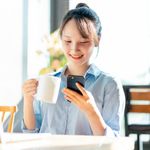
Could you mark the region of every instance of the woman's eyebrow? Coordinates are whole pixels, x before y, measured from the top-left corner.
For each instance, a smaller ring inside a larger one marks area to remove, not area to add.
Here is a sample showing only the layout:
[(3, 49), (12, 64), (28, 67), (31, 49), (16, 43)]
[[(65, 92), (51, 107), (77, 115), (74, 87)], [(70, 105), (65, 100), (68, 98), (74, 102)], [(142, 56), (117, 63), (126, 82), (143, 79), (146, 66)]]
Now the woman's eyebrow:
[(66, 35), (62, 35), (65, 37), (70, 38), (72, 36)]
[[(72, 37), (66, 34), (63, 34), (64, 39), (65, 38), (70, 38), (68, 39), (72, 38)], [(81, 37), (80, 40), (83, 41), (88, 40), (92, 40), (89, 38), (85, 38)]]

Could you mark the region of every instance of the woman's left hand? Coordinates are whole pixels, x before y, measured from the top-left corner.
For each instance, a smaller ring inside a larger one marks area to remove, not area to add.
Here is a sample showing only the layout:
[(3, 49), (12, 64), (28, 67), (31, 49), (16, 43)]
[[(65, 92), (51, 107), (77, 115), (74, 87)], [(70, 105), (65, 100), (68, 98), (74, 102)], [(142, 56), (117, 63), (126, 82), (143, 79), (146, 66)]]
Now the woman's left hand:
[(78, 106), (80, 110), (81, 110), (87, 114), (88, 115), (92, 115), (93, 112), (97, 112), (97, 108), (98, 109), (95, 102), (93, 97), (91, 93), (87, 91), (78, 83), (76, 83), (76, 85), (80, 91), (81, 91), (82, 95), (74, 91), (67, 88), (64, 88), (62, 92), (65, 94), (65, 99), (66, 99)]
[(74, 91), (67, 88), (64, 88), (62, 92), (65, 94), (65, 98), (73, 103), (81, 110), (84, 112), (88, 119), (92, 130), (94, 135), (104, 135), (106, 127), (106, 125), (99, 111), (97, 106), (96, 105), (95, 101), (91, 93), (87, 91), (78, 83), (76, 83), (76, 85), (80, 91), (81, 91), (82, 95)]

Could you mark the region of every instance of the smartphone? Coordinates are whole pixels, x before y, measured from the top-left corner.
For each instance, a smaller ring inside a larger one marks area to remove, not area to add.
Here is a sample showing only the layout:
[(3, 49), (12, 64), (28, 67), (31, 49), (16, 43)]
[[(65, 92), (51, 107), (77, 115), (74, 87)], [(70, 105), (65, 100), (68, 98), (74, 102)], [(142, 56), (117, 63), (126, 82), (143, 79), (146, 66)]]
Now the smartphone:
[(84, 87), (85, 82), (85, 78), (83, 76), (73, 75), (68, 75), (67, 80), (67, 88), (68, 88), (77, 92), (82, 95), (82, 94), (78, 88), (77, 88), (76, 84), (77, 82)]

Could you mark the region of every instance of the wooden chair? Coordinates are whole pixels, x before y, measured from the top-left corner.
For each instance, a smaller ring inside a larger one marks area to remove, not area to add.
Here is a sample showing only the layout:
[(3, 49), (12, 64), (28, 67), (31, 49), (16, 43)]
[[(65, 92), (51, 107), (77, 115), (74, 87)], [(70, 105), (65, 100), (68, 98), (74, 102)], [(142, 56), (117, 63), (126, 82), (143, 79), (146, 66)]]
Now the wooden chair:
[[(150, 86), (124, 86), (124, 89), (126, 98), (126, 102), (125, 119), (125, 133), (127, 137), (130, 134), (137, 134), (137, 150), (141, 150), (143, 149), (142, 142), (140, 140), (140, 135), (143, 134), (150, 134), (150, 123), (148, 124), (130, 124), (129, 121), (128, 117), (129, 113), (136, 113), (140, 114), (145, 113), (150, 114)], [(149, 101), (148, 104), (143, 103), (146, 101)], [(138, 102), (140, 101), (141, 103), (136, 104), (136, 102)], [(134, 103), (131, 102), (134, 101)]]
[(2, 112), (1, 121), (2, 123), (4, 121), (5, 113), (9, 112), (10, 113), (10, 117), (9, 120), (10, 118), (8, 125), (7, 132), (12, 132), (13, 130), (14, 117), (15, 113), (17, 110), (17, 106), (0, 106), (0, 112)]

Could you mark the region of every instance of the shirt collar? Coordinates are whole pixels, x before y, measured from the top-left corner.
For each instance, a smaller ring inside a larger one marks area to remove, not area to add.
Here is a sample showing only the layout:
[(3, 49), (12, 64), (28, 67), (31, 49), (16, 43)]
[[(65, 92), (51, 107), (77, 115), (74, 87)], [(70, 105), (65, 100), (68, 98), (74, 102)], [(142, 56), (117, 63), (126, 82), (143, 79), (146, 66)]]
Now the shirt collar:
[(85, 77), (89, 75), (91, 75), (95, 77), (96, 78), (100, 75), (101, 71), (100, 70), (95, 64), (91, 64), (87, 71), (86, 70)]
[[(86, 72), (84, 76), (85, 77), (89, 75), (91, 75), (95, 77), (96, 78), (100, 75), (101, 71), (100, 70), (95, 64), (91, 64)], [(60, 76), (64, 78), (66, 76), (64, 74), (67, 68), (67, 66), (66, 64), (63, 68), (58, 71), (56, 71), (58, 72), (54, 74), (57, 76)]]

